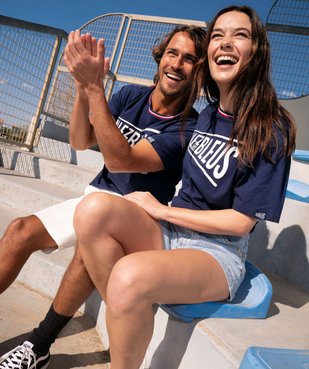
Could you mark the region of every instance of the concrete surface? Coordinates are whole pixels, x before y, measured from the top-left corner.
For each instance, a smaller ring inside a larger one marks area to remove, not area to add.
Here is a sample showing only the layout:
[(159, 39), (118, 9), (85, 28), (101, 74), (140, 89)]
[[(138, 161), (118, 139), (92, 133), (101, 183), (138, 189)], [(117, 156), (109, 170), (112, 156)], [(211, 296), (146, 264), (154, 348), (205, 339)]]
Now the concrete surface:
[[(191, 325), (175, 320), (159, 309), (156, 316), (154, 336), (147, 352), (143, 369), (237, 369), (245, 351), (250, 346), (260, 346), (286, 348), (309, 349), (309, 293), (302, 290), (273, 275), (269, 275), (273, 285), (274, 294), (268, 318), (263, 320), (229, 319), (214, 319), (196, 320)], [(65, 269), (72, 256), (73, 250), (69, 249), (64, 251), (48, 255), (38, 252), (31, 256), (19, 275), (17, 280), (0, 298), (0, 355), (23, 342), (27, 333), (35, 327), (45, 315), (56, 292)], [(68, 170), (78, 170), (76, 183), (86, 181), (80, 174), (80, 168), (57, 162), (48, 163), (48, 160), (35, 159), (30, 166), (35, 162), (41, 163), (39, 168), (44, 169), (37, 172), (45, 175), (30, 178), (27, 165), (23, 173), (0, 167), (0, 234), (2, 234), (10, 220), (33, 211), (79, 194), (76, 186), (66, 182), (64, 173), (60, 174), (61, 180), (57, 181), (57, 174)], [(105, 324), (105, 306), (101, 301), (97, 293), (94, 293), (81, 308), (75, 317), (65, 329), (52, 348), (52, 359), (50, 368), (105, 368), (104, 347), (109, 347)], [(292, 202), (288, 202), (286, 209), (287, 216), (294, 209), (292, 222), (296, 221), (307, 230), (307, 224), (295, 208)], [(280, 255), (278, 246), (277, 253), (270, 254), (271, 247), (267, 242), (276, 240), (271, 238), (264, 240), (259, 236), (258, 241), (263, 241), (262, 249), (275, 259)], [(300, 275), (308, 272), (307, 264), (295, 263), (291, 257), (291, 262)], [(257, 243), (254, 250), (256, 254), (261, 246)], [(290, 250), (291, 254), (281, 254), (288, 259), (294, 252)], [(24, 162), (23, 155), (18, 153), (20, 162)], [(302, 256), (306, 262), (306, 253), (303, 249)], [(259, 253), (258, 256), (263, 263), (263, 255)], [(304, 245), (308, 248), (307, 237)], [(288, 227), (284, 221), (282, 227)], [(51, 171), (47, 171), (50, 163)], [(271, 262), (270, 258), (264, 261)]]
[[(20, 283), (16, 282), (0, 296), (0, 356), (12, 349), (26, 340), (29, 332), (36, 327), (39, 322), (45, 315), (51, 304), (51, 298), (37, 292), (26, 287)], [(86, 315), (76, 314), (60, 335), (51, 349), (51, 361), (49, 367), (51, 369), (87, 368), (100, 369), (107, 369), (109, 358), (105, 351), (100, 338), (95, 328), (95, 323)]]

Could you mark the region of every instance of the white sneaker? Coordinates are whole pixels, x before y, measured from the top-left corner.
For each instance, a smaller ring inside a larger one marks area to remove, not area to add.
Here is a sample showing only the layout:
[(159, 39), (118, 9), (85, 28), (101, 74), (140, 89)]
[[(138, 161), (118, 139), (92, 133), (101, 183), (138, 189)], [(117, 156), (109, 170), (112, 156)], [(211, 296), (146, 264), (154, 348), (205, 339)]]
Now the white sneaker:
[(34, 345), (30, 342), (26, 341), (23, 344), (16, 347), (7, 353), (3, 355), (0, 359), (0, 369), (45, 369), (48, 367), (50, 360), (50, 355), (49, 351), (46, 355), (42, 356), (37, 355), (32, 349)]

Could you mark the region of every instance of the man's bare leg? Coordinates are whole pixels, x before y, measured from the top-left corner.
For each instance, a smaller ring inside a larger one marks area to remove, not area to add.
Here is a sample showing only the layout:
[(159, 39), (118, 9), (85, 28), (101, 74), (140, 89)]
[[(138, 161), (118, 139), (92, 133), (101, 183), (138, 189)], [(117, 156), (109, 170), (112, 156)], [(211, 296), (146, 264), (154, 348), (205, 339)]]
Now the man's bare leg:
[[(30, 334), (29, 341), (39, 341), (39, 347), (36, 351), (43, 352), (47, 352), (59, 333), (68, 322), (80, 306), (93, 291), (94, 287), (81, 259), (78, 250), (65, 273), (53, 304), (46, 316), (37, 328)], [(4, 235), (0, 241), (0, 293), (4, 291), (15, 279), (23, 266), (31, 254), (36, 251), (44, 249), (53, 248), (57, 246), (54, 240), (49, 234), (40, 219), (34, 215), (18, 218), (10, 223)]]
[(76, 247), (76, 250), (74, 256), (67, 269), (64, 275), (59, 288), (55, 297), (53, 304), (54, 310), (58, 313), (62, 315), (69, 316), (73, 316), (77, 310), (86, 300), (94, 289), (94, 285), (85, 267), (80, 254), (79, 247)]
[(21, 269), (31, 254), (37, 250), (52, 248), (56, 246), (55, 242), (52, 237), (51, 237), (42, 223), (35, 215), (31, 215), (24, 217), (18, 218), (12, 221), (7, 228), (0, 242), (0, 294), (9, 287), (11, 283), (15, 280)]
[(38, 353), (46, 354), (56, 339), (60, 332), (68, 323), (77, 310), (85, 300), (89, 297), (90, 293), (94, 290), (94, 286), (82, 261), (78, 247), (77, 246), (75, 254), (64, 275), (54, 301), (47, 314), (38, 327), (34, 329), (28, 339), (34, 346), (34, 350)]

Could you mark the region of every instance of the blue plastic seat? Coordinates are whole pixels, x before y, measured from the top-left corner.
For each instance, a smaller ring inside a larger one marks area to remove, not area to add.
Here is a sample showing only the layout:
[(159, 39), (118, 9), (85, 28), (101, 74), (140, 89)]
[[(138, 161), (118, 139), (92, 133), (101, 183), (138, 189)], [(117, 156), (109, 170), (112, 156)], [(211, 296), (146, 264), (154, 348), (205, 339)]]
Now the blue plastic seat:
[(246, 261), (246, 272), (245, 277), (237, 292), (233, 301), (215, 302), (210, 302), (191, 304), (160, 304), (161, 308), (171, 315), (185, 322), (190, 322), (194, 319), (209, 318), (266, 318), (272, 297), (272, 286), (269, 280), (264, 273), (259, 270), (256, 266), (249, 261)]
[(286, 193), (286, 197), (295, 200), (300, 201), (305, 203), (309, 203), (309, 184), (306, 183), (298, 180), (293, 179), (289, 179)]
[(282, 369), (305, 369), (309, 368), (309, 350), (282, 349), (274, 348), (253, 347), (249, 347), (246, 352), (240, 365), (239, 369)]
[[(306, 203), (309, 203), (309, 184), (299, 180), (289, 178), (286, 194), (286, 197), (295, 200)], [(309, 150), (295, 150), (293, 154), (293, 159), (297, 161), (309, 162)]]
[(294, 161), (295, 160), (309, 162), (309, 150), (295, 150), (293, 154)]

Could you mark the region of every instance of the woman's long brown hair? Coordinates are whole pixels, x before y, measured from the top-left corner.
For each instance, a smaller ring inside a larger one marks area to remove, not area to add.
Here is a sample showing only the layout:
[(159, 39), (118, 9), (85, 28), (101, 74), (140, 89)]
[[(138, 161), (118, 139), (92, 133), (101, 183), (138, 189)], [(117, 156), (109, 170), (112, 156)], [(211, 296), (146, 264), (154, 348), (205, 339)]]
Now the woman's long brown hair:
[[(234, 139), (238, 139), (239, 159), (240, 163), (252, 167), (254, 159), (260, 151), (268, 161), (272, 161), (272, 154), (273, 150), (278, 151), (279, 135), (283, 138), (283, 155), (289, 156), (295, 148), (296, 127), (292, 116), (279, 102), (274, 88), (271, 82), (270, 73), (270, 48), (266, 30), (256, 13), (252, 8), (245, 6), (232, 6), (224, 9), (219, 12), (209, 25), (205, 42), (207, 51), (211, 38), (211, 33), (217, 20), (221, 15), (231, 11), (237, 11), (247, 14), (250, 19), (252, 27), (252, 38), (253, 50), (250, 60), (237, 76), (230, 84), (229, 88), (233, 93), (234, 101), (233, 112), (235, 119), (235, 124), (230, 139), (230, 145)], [(219, 102), (220, 96), (219, 90), (215, 82), (211, 77), (208, 63), (206, 60), (205, 67), (205, 75), (204, 86), (206, 97), (209, 102)]]

